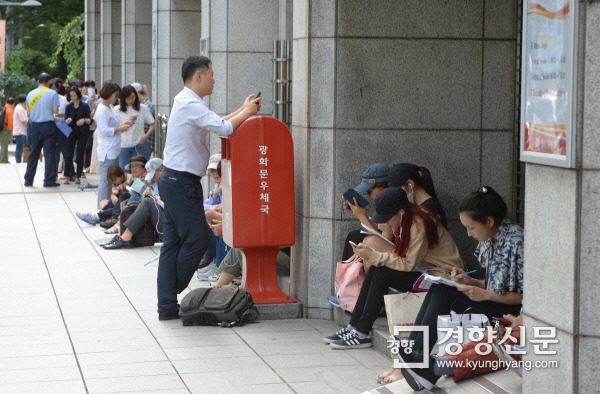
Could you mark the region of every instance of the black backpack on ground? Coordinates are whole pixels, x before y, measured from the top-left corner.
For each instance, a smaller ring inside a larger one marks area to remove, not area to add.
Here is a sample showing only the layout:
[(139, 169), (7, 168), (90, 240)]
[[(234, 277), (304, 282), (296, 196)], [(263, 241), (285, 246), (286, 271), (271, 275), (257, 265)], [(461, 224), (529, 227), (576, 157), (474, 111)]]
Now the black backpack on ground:
[(192, 291), (183, 298), (180, 304), (180, 313), (181, 320), (184, 326), (195, 325), (214, 325), (224, 327), (230, 327), (254, 321), (259, 318), (259, 314), (251, 296), (246, 290), (235, 285), (231, 284), (226, 286), (215, 288), (199, 288)]

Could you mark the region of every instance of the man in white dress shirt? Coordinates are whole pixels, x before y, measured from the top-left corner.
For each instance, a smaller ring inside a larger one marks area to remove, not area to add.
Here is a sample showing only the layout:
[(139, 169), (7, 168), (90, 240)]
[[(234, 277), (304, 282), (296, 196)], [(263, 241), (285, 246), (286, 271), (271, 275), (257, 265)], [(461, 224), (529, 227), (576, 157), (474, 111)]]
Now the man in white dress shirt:
[(187, 287), (209, 244), (209, 229), (204, 213), (202, 187), (199, 180), (206, 172), (210, 155), (208, 147), (208, 132), (224, 135), (231, 135), (242, 122), (259, 111), (261, 98), (253, 99), (253, 94), (247, 97), (242, 107), (231, 114), (222, 118), (208, 108), (202, 99), (212, 93), (215, 81), (211, 61), (205, 56), (191, 56), (185, 60), (182, 67), (183, 89), (174, 99), (174, 104), (170, 115), (164, 152), (164, 169), (159, 179), (158, 186), (165, 205), (164, 210), (165, 221), (164, 225), (163, 244), (160, 254), (157, 283), (159, 321), (179, 318), (177, 295)]

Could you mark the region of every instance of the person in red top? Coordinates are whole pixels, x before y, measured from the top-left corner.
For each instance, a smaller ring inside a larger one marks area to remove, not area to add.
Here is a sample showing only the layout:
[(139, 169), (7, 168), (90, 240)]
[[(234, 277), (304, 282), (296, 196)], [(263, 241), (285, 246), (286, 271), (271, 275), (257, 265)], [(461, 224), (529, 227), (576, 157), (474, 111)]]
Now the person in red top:
[(9, 163), (8, 158), (8, 145), (12, 139), (13, 121), (14, 105), (15, 101), (12, 97), (7, 99), (5, 106), (5, 113), (2, 132), (1, 130), (0, 135), (0, 163)]

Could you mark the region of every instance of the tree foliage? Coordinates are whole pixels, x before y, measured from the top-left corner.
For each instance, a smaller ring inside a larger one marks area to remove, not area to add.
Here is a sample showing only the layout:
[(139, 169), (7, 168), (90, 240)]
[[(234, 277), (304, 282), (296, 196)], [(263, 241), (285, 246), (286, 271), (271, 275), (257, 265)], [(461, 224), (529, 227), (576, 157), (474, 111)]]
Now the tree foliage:
[(27, 48), (16, 48), (7, 58), (5, 64), (5, 70), (10, 73), (20, 73), (25, 74), (30, 77), (35, 78), (42, 72), (46, 72), (52, 75), (55, 71), (55, 67), (51, 67), (51, 59), (44, 53), (38, 50)]
[(53, 67), (57, 67), (61, 58), (65, 60), (67, 67), (68, 75), (66, 79), (71, 80), (82, 79), (83, 75), (85, 58), (84, 49), (85, 32), (84, 27), (84, 14), (82, 13), (67, 24), (61, 29), (51, 65)]
[(37, 87), (35, 79), (30, 77), (25, 74), (17, 72), (0, 72), (0, 93), (3, 100), (9, 97), (16, 98), (20, 94), (25, 94)]

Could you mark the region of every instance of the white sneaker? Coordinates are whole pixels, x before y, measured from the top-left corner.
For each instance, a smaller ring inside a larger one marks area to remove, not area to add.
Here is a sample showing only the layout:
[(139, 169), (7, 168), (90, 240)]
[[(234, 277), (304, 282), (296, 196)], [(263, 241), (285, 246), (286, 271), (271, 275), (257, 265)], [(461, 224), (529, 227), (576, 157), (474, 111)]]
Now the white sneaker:
[(216, 276), (218, 280), (218, 277), (221, 271), (215, 264), (211, 269), (203, 273), (200, 273), (196, 276), (202, 281), (209, 281), (212, 276)]
[(202, 279), (205, 275), (206, 273), (212, 271), (215, 267), (216, 269), (216, 264), (213, 262), (207, 266), (197, 271), (197, 275), (198, 279)]

